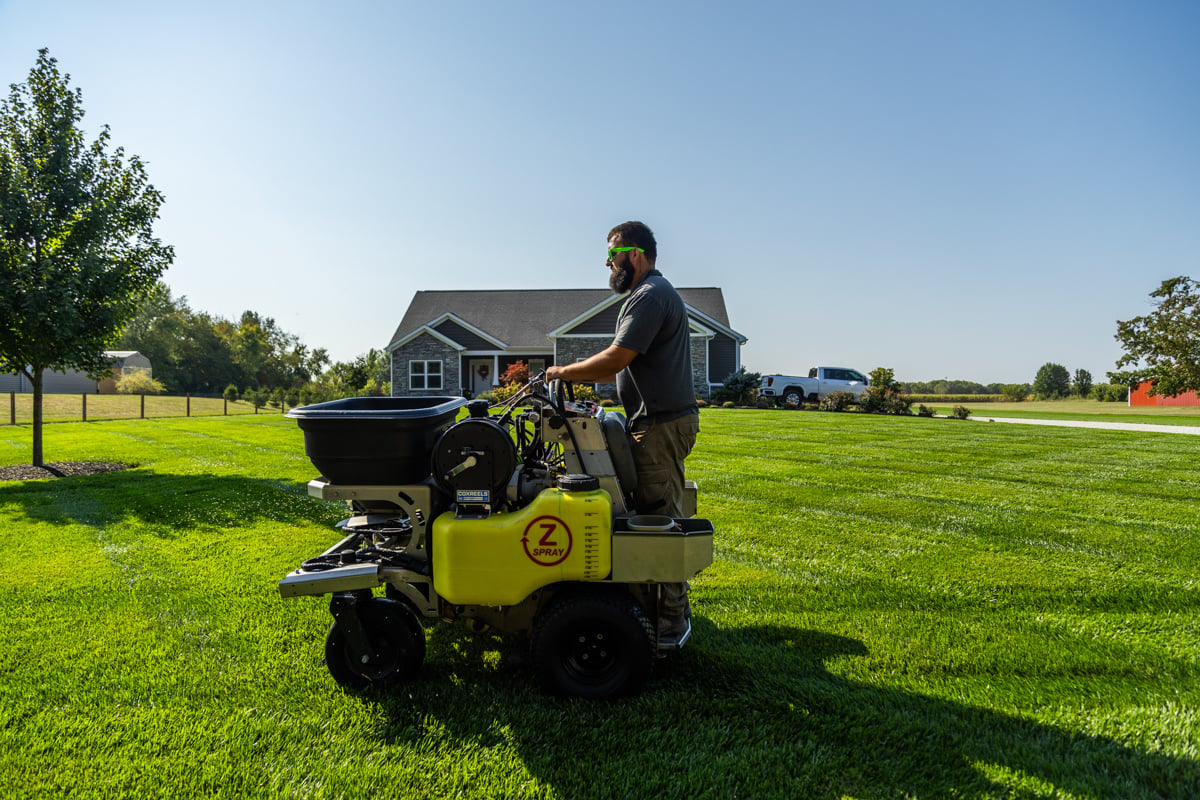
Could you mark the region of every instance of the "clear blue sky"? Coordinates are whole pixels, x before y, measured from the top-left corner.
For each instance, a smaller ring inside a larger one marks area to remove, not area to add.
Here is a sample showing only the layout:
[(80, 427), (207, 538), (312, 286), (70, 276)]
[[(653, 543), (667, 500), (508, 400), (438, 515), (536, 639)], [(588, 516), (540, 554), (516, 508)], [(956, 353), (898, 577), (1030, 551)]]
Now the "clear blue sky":
[(794, 372), (819, 363), (894, 368), (898, 379), (1029, 382), (1047, 360), (1103, 378), (1119, 356), (1115, 323), (1150, 310), (1148, 294), (1165, 278), (1200, 273), (1200, 2), (1008, 2), (518, 2), (121, 2), (0, 0), (0, 84), (23, 82), (43, 46), (83, 92), (88, 135), (109, 124), (114, 142), (147, 161), (151, 179), (167, 198), (157, 233), (177, 251), (165, 281), (194, 308), (233, 319), (252, 308), (341, 361), (386, 344), (414, 292), (421, 289), (601, 287), (606, 232), (624, 219), (644, 219), (659, 235), (661, 269), (678, 286), (721, 286), (733, 327), (748, 337), (742, 361), (752, 372)]

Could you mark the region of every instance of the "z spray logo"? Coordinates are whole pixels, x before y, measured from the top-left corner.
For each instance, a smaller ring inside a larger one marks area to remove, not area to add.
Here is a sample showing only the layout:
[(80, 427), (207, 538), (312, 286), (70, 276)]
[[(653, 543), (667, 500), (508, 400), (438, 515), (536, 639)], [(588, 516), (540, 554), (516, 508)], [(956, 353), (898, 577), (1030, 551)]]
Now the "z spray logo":
[(572, 545), (572, 536), (570, 530), (564, 521), (554, 516), (542, 516), (531, 521), (525, 530), (521, 541), (528, 557), (534, 562), (542, 566), (551, 567), (562, 563), (570, 553)]

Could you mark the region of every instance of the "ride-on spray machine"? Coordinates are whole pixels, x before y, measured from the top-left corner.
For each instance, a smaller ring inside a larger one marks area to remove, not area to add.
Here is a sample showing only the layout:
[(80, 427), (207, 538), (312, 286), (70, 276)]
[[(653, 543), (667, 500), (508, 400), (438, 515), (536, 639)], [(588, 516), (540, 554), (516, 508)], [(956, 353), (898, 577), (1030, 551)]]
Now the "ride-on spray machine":
[[(425, 657), (424, 623), (461, 620), (475, 633), (491, 628), (529, 638), (533, 665), (546, 689), (556, 694), (601, 699), (637, 691), (648, 678), (656, 658), (683, 646), (691, 636), (690, 619), (680, 636), (660, 636), (659, 586), (688, 580), (711, 564), (713, 528), (708, 520), (695, 518), (695, 485), (690, 483), (685, 518), (635, 514), (631, 504), (637, 478), (623, 415), (572, 399), (569, 385), (546, 385), (539, 375), (498, 410), (485, 401), (448, 397), (361, 397), (299, 407), (288, 412), (304, 433), (306, 453), (322, 476), (307, 484), (310, 497), (347, 501), (354, 515), (338, 524), (344, 538), (278, 582), (283, 597), (331, 594), (332, 625), (325, 641), (326, 663), (335, 681), (350, 689), (380, 688), (414, 677)], [(464, 405), (469, 415), (456, 422)]]

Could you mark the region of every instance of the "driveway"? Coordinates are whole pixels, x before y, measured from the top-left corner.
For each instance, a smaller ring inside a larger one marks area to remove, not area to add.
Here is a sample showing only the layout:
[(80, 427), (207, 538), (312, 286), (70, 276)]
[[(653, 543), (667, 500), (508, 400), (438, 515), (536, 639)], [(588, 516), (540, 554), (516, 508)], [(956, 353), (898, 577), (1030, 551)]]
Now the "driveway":
[(975, 416), (970, 416), (969, 421), (1072, 427), (1118, 430), (1137, 432), (1147, 432), (1200, 435), (1200, 427), (1143, 423), (1099, 422), (1064, 420), (1054, 420)]

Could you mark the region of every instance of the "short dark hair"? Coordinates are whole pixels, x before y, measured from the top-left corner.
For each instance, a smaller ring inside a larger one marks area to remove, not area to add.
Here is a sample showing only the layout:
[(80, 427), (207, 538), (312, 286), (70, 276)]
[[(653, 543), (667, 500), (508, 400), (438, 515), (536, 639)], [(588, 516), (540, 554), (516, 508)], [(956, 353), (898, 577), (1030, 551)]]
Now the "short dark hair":
[(639, 221), (627, 221), (613, 228), (608, 235), (608, 240), (612, 240), (614, 236), (618, 237), (620, 246), (631, 246), (638, 247), (644, 250), (648, 261), (652, 263), (656, 263), (657, 251), (656, 241), (652, 231), (647, 225)]

